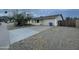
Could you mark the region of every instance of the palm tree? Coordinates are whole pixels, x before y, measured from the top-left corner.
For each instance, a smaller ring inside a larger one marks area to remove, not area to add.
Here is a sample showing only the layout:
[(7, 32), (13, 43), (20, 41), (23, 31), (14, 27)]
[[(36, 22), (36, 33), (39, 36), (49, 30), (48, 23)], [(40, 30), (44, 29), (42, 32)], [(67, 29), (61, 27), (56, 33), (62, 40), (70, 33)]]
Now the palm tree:
[(27, 14), (27, 16), (25, 11), (19, 14), (18, 11), (19, 10), (14, 10), (13, 15), (13, 19), (15, 19), (16, 26), (17, 25), (19, 25), (20, 26), (28, 24), (28, 20), (29, 22), (32, 18), (32, 15), (31, 14)]
[(17, 25), (19, 26), (23, 25), (24, 20), (24, 16), (21, 14), (17, 14), (14, 16), (15, 22), (17, 22), (16, 26)]

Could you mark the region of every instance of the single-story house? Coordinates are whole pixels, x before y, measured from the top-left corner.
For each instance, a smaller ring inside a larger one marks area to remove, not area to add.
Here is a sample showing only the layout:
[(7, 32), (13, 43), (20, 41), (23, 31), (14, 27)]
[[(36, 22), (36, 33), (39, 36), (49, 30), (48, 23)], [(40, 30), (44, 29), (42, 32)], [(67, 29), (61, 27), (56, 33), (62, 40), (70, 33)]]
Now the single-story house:
[(63, 18), (62, 14), (59, 14), (55, 15), (45, 16), (37, 17), (29, 21), (30, 24), (35, 25), (41, 25), (54, 26), (58, 26), (58, 21), (63, 20)]

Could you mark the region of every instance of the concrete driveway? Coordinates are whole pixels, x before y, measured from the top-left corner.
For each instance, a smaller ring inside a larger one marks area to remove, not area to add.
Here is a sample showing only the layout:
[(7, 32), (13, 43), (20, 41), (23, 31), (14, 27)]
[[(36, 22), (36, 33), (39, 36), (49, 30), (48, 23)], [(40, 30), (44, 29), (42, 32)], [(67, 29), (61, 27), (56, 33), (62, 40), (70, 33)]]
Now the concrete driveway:
[(33, 26), (31, 27), (27, 27), (18, 29), (10, 30), (9, 29), (10, 39), (10, 44), (12, 44), (19, 41), (29, 37), (38, 33), (51, 27), (47, 26)]

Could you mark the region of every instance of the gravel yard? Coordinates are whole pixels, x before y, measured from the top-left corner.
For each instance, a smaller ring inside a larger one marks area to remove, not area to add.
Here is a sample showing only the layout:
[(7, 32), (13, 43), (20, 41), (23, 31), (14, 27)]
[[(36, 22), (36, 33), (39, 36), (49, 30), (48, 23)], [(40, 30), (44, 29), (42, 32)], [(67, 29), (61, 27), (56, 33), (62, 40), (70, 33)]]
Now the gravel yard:
[(79, 50), (79, 28), (65, 27), (53, 27), (51, 28), (41, 32), (38, 34), (34, 35), (29, 38), (22, 40), (11, 45), (10, 44), (10, 49), (13, 50)]

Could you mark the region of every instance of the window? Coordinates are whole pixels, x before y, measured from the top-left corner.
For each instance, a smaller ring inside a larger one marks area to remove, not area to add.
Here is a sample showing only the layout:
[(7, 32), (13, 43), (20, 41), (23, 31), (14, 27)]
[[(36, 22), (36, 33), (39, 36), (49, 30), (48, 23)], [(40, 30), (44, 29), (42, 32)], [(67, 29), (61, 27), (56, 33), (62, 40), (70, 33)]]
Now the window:
[(39, 23), (39, 20), (37, 20), (37, 23)]

